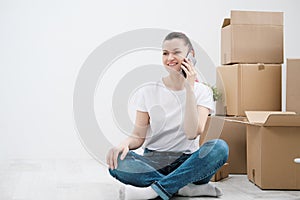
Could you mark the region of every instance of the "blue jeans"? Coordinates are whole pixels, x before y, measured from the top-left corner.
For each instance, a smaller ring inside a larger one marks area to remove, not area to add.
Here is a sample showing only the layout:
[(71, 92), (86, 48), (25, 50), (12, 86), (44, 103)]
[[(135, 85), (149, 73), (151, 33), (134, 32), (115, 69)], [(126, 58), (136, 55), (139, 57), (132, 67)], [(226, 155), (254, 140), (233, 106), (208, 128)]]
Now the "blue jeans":
[(216, 139), (208, 141), (201, 146), (200, 146), (198, 150), (192, 154), (187, 154), (171, 152), (158, 152), (145, 149), (144, 155), (142, 156), (130, 151), (128, 153), (124, 160), (118, 159), (118, 168), (113, 170), (109, 169), (110, 174), (124, 184), (128, 184), (139, 187), (146, 187), (151, 186), (163, 200), (169, 199), (181, 188), (190, 183), (199, 184), (203, 184), (208, 183), (211, 178), (216, 172), (228, 159), (228, 145), (222, 140)]

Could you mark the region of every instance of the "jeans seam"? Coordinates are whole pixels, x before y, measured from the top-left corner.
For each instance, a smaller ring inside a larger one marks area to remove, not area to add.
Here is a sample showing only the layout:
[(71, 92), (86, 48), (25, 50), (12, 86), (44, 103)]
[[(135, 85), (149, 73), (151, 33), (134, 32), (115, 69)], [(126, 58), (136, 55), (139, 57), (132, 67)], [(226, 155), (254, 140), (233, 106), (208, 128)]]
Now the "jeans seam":
[(157, 181), (155, 182), (150, 186), (158, 193), (158, 194), (163, 200), (167, 200), (171, 198), (172, 195), (167, 192)]

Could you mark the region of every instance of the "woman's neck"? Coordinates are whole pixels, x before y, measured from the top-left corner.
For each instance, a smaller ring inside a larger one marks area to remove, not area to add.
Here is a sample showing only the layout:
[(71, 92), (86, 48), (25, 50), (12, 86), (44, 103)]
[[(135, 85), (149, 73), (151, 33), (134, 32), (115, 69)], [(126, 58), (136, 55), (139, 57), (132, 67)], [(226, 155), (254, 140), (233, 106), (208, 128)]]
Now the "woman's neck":
[(182, 77), (177, 77), (182, 75), (177, 75), (171, 76), (173, 75), (169, 75), (165, 77), (164, 76), (162, 80), (166, 87), (170, 89), (176, 91), (185, 89), (184, 88), (184, 79), (180, 78)]

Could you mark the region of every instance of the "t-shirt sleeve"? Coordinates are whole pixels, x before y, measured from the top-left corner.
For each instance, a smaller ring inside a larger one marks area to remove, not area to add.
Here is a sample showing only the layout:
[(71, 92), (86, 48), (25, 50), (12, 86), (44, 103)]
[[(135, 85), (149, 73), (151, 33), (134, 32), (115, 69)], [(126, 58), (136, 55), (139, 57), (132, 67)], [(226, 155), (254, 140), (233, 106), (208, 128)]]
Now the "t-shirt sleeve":
[(147, 111), (145, 99), (145, 89), (143, 88), (139, 88), (133, 95), (132, 105), (133, 105), (136, 111), (148, 112)]
[(211, 111), (209, 112), (212, 113), (216, 110), (215, 109), (213, 98), (213, 93), (211, 89), (207, 86), (201, 83), (197, 83), (197, 84), (195, 88), (195, 94), (197, 105), (199, 105), (207, 108)]

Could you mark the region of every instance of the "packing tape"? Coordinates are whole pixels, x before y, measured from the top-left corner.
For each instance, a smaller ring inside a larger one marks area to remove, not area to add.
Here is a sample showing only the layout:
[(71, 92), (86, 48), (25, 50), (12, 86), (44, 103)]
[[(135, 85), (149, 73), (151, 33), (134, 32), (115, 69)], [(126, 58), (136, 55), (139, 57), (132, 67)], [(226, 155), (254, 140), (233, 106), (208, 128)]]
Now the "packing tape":
[(295, 158), (294, 161), (295, 163), (300, 164), (300, 158)]

